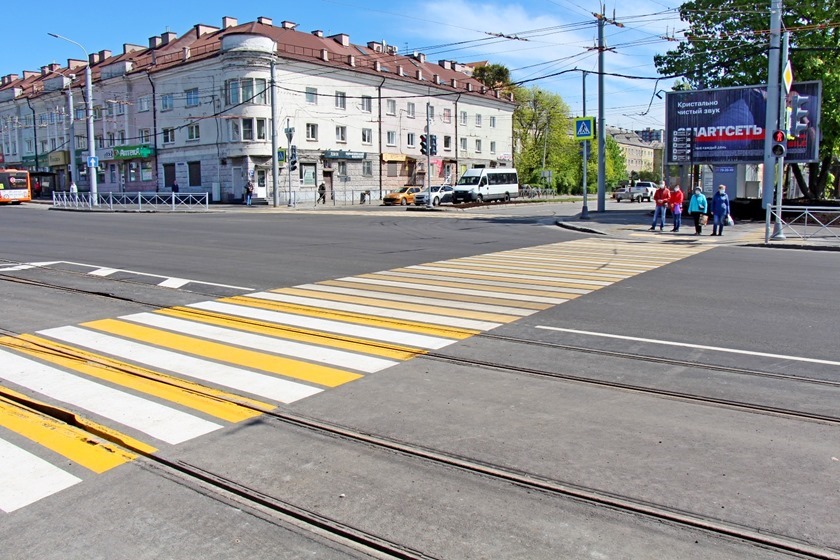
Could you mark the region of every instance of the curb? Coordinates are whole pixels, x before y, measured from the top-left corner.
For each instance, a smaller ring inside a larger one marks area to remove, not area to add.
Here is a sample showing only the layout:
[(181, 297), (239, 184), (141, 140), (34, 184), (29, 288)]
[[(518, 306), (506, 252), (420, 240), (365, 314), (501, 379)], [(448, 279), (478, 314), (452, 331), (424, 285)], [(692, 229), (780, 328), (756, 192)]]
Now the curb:
[(602, 231), (561, 221), (556, 219), (555, 225), (562, 228), (574, 231), (585, 233), (595, 234), (600, 235), (608, 235), (607, 233)]

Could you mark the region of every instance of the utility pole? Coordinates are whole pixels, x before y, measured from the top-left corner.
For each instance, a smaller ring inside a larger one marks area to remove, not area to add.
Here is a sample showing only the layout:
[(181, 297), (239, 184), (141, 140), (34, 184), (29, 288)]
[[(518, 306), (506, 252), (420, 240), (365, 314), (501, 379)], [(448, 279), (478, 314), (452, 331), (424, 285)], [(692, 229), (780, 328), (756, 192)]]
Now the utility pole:
[[(582, 168), (583, 196), (583, 205), (580, 218), (584, 220), (590, 219), (588, 205), (588, 181), (587, 179), (588, 155), (589, 140), (583, 140), (582, 147), (582, 159), (583, 163)], [(583, 117), (587, 117), (586, 110), (586, 80), (587, 72), (582, 70), (582, 107)]]
[[(785, 240), (786, 236), (784, 235), (781, 220), (781, 209), (783, 202), (784, 180), (783, 181), (784, 159), (784, 154), (780, 157), (776, 158), (775, 176), (776, 188), (776, 207), (778, 212), (774, 227), (772, 238), (776, 240)], [(785, 132), (785, 138), (787, 138), (788, 127), (787, 122), (787, 118), (786, 87), (780, 78), (779, 91), (779, 129)], [(790, 32), (785, 32), (783, 37), (780, 64), (782, 66), (786, 64), (788, 57), (789, 42)], [(764, 131), (767, 137), (771, 136), (770, 131)], [(768, 98), (770, 90), (768, 85)]]
[(427, 101), (426, 106), (426, 133), (428, 141), (426, 155), (426, 186), (427, 192), (426, 207), (431, 209), (432, 205), (431, 176), (431, 156), (432, 138), (430, 126), (430, 102)]
[(270, 85), (271, 91), (270, 95), (271, 111), (271, 131), (272, 153), (272, 177), (273, 205), (275, 208), (279, 206), (279, 168), (278, 154), (277, 123), (276, 90), (275, 86), (276, 82), (276, 62), (273, 58), (270, 63)]
[(777, 129), (777, 118), (779, 114), (780, 56), (782, 0), (771, 0), (770, 29), (770, 37), (766, 110), (764, 158), (762, 204), (767, 210), (769, 216), (769, 206), (772, 205), (776, 158), (771, 152), (772, 144), (771, 132)]
[(604, 5), (601, 3), (601, 13), (592, 13), (598, 21), (598, 87), (599, 89), (598, 108), (598, 189), (597, 196), (598, 212), (605, 212), (606, 195), (605, 176), (606, 171), (605, 167), (605, 122), (604, 115), (605, 111), (604, 106), (605, 101), (604, 82), (604, 51), (607, 50), (604, 43), (604, 27), (607, 22), (618, 27), (625, 27), (614, 19), (607, 19), (604, 12)]
[(71, 184), (75, 183), (77, 170), (76, 165), (76, 153), (74, 127), (74, 107), (72, 89), (72, 78), (68, 83), (66, 92), (67, 96), (68, 113), (69, 147), (69, 159), (68, 163), (69, 177)]

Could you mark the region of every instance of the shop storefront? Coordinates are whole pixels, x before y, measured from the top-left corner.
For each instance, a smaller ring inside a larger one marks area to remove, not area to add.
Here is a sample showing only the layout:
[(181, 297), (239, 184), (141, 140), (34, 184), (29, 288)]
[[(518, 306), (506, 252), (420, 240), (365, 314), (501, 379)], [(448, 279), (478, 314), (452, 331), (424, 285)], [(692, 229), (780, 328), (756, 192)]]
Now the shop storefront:
[(132, 192), (141, 191), (153, 191), (157, 188), (154, 173), (155, 166), (154, 161), (155, 150), (152, 146), (144, 145), (115, 146), (111, 151), (111, 161), (108, 168), (109, 182), (119, 184), (120, 190)]

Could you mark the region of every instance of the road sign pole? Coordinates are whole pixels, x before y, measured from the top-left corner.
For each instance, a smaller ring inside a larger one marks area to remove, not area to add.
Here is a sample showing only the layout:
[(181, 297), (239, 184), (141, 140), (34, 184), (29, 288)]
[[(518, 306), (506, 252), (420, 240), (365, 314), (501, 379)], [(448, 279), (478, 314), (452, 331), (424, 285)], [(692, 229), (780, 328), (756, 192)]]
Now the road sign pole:
[(276, 63), (273, 59), (270, 64), (270, 86), (271, 90), (270, 94), (271, 110), (271, 132), (272, 154), (272, 190), (273, 194), (272, 199), (274, 208), (279, 207), (279, 172), (277, 126), (276, 79)]
[[(781, 218), (782, 214), (781, 209), (783, 202), (784, 180), (783, 182), (784, 154), (776, 160), (776, 198), (777, 218), (775, 222), (772, 239), (777, 240), (785, 240), (786, 237), (783, 232), (782, 222)], [(779, 128), (784, 132), (785, 144), (787, 141), (787, 130), (788, 128), (786, 114), (786, 97), (785, 92), (786, 88), (784, 80), (780, 80), (779, 89)], [(781, 57), (781, 62), (786, 62), (788, 58), (789, 32), (785, 32), (783, 35)], [(771, 91), (768, 86), (768, 93)]]
[[(582, 162), (583, 204), (580, 219), (585, 220), (590, 219), (588, 205), (588, 181), (587, 177), (588, 157), (588, 150), (589, 140), (583, 140), (582, 151)], [(586, 81), (587, 71), (582, 71), (582, 106), (583, 116), (586, 116)]]

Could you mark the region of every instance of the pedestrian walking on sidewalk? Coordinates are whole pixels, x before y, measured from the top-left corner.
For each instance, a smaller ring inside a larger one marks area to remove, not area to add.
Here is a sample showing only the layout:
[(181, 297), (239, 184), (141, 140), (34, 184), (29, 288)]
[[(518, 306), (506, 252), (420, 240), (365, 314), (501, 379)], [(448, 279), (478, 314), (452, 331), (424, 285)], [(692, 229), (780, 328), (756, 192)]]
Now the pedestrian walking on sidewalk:
[(316, 201), (316, 206), (318, 202), (320, 202), (326, 205), (326, 200), (325, 196), (326, 190), (325, 183), (322, 182), (318, 187), (318, 191), (319, 195), (317, 200)]
[(705, 218), (707, 210), (707, 201), (705, 196), (702, 192), (700, 187), (695, 187), (694, 192), (689, 202), (688, 212), (693, 217), (695, 229), (695, 235), (701, 235), (703, 226), (705, 222), (703, 218)]
[(675, 185), (673, 191), (670, 195), (670, 199), (669, 200), (674, 222), (674, 226), (671, 232), (679, 232), (681, 225), (682, 206), (684, 198), (683, 192), (678, 185)]
[(670, 197), (670, 192), (663, 181), (654, 194), (654, 200), (656, 204), (653, 221), (649, 231), (655, 231), (657, 223), (658, 221), (660, 232), (664, 230), (665, 219)]
[(245, 202), (247, 206), (252, 206), (252, 199), (254, 191), (254, 186), (252, 182), (248, 181), (245, 187)]
[(724, 227), (730, 219), (730, 202), (727, 194), (725, 185), (719, 185), (718, 191), (714, 196), (712, 202), (713, 226), (713, 231), (712, 236), (722, 236)]

